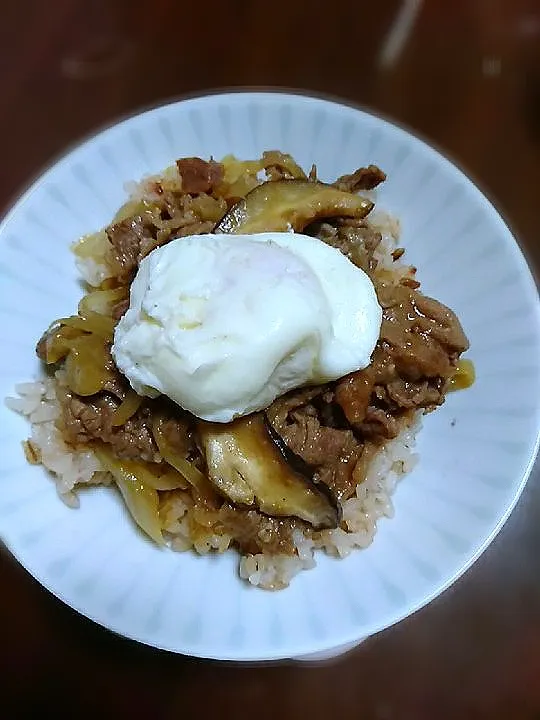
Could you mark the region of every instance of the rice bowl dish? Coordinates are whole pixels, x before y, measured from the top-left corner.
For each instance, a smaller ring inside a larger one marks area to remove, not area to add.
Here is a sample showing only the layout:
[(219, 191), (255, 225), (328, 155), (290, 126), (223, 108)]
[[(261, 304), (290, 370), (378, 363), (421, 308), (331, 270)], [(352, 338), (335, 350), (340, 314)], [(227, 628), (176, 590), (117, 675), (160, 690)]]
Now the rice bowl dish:
[[(289, 153), (307, 174), (315, 162), (318, 179), (326, 184), (375, 162), (388, 176), (375, 190), (359, 190), (358, 197), (375, 203), (365, 220), (383, 235), (378, 250), (406, 248), (406, 254), (392, 259), (392, 269), (417, 266), (421, 292), (453, 308), (470, 342), (477, 378), (468, 390), (448, 394), (443, 405), (411, 422), (406, 461), (399, 447), (398, 475), (383, 468), (394, 509), (375, 502), (372, 517), (378, 516), (375, 540), (366, 547), (357, 546), (343, 559), (310, 543), (304, 558), (288, 554), (278, 575), (290, 584), (276, 592), (263, 591), (279, 578), (257, 570), (256, 548), (170, 552), (173, 537), (159, 527), (166, 545), (158, 545), (140, 528), (127, 509), (116, 480), (108, 484), (78, 483), (72, 496), (68, 485), (59, 489), (65, 501), (81, 503), (77, 511), (58, 500), (54, 475), (27, 461), (20, 442), (32, 438), (28, 418), (0, 404), (0, 533), (9, 552), (45, 589), (82, 614), (118, 634), (152, 646), (197, 657), (247, 661), (299, 657), (321, 652), (336, 653), (412, 614), (443, 592), (474, 563), (499, 531), (517, 501), (531, 469), (538, 443), (540, 371), (531, 361), (540, 351), (538, 295), (533, 280), (514, 238), (493, 206), (461, 171), (423, 141), (387, 121), (346, 105), (293, 94), (238, 92), (195, 98), (157, 108), (114, 125), (76, 148), (47, 171), (16, 204), (1, 224), (0, 303), (6, 352), (0, 355), (0, 395), (14, 397), (15, 387), (23, 381), (15, 407), (43, 425), (42, 442), (56, 410), (41, 402), (42, 391), (55, 406), (56, 385), (48, 386), (58, 367), (47, 367), (35, 354), (36, 343), (53, 319), (72, 317), (85, 293), (71, 247), (79, 238), (109, 225), (126, 200), (145, 191), (145, 180), (158, 175), (178, 157), (258, 159), (270, 147)], [(370, 539), (369, 530), (347, 531), (343, 512), (338, 527), (316, 529), (305, 520), (297, 521), (309, 534), (339, 534), (341, 542)], [(73, 453), (57, 458), (59, 473), (91, 473), (81, 447), (77, 450), (82, 469), (73, 464)], [(340, 515), (330, 493), (330, 504), (321, 504), (327, 524)], [(324, 343), (328, 346), (328, 298), (325, 323), (318, 323)], [(313, 489), (315, 474), (306, 477), (297, 465), (304, 488)], [(144, 369), (164, 382), (160, 364)], [(315, 484), (316, 493), (306, 495), (319, 501), (329, 497)], [(239, 567), (245, 567), (257, 587), (240, 576)], [(100, 263), (96, 261), (92, 282), (99, 283)], [(295, 374), (305, 371), (308, 363), (293, 364)], [(315, 400), (316, 419), (322, 408), (323, 398)], [(96, 463), (89, 444), (85, 445), (90, 463)], [(296, 571), (313, 563), (318, 565), (307, 572)], [(281, 240), (288, 231), (286, 226), (277, 231)], [(359, 500), (355, 485), (349, 500)], [(395, 439), (382, 443), (389, 451)]]

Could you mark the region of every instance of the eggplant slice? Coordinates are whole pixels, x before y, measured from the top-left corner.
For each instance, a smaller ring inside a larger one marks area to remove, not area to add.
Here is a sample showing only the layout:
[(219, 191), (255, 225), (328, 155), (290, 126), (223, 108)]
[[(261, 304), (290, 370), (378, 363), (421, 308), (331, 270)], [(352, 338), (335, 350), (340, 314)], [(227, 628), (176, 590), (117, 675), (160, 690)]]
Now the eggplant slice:
[(373, 209), (373, 203), (367, 199), (322, 183), (295, 179), (264, 182), (256, 187), (230, 209), (214, 228), (215, 233), (247, 234), (251, 233), (295, 231), (299, 232), (316, 219), (332, 217), (364, 218)]
[(209, 478), (221, 494), (235, 504), (256, 508), (271, 516), (295, 516), (309, 523), (316, 529), (337, 527), (340, 519), (340, 509), (337, 501), (314, 483), (311, 477), (297, 472), (282, 454), (268, 431), (263, 414), (259, 413), (226, 424), (199, 422), (198, 429), (203, 451), (206, 457)]

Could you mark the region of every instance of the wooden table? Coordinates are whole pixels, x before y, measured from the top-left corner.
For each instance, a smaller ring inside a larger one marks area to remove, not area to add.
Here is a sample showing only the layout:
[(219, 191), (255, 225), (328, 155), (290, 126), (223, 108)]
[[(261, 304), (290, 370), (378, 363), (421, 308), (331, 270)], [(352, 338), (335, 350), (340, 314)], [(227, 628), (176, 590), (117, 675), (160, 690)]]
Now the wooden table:
[[(507, 218), (533, 266), (540, 270), (539, 217), (540, 195), (540, 3), (530, 0), (447, 0), (360, 2), (221, 0), (187, 3), (180, 0), (20, 0), (3, 3), (0, 27), (0, 65), (2, 98), (0, 108), (0, 206), (5, 207), (42, 168), (72, 143), (126, 113), (188, 93), (229, 86), (288, 86), (341, 96), (403, 122), (456, 158), (479, 182)], [(5, 552), (0, 557), (2, 588), (0, 595), (0, 714), (5, 718), (33, 717), (47, 711), (63, 716), (176, 718), (205, 717), (310, 718), (347, 717), (386, 720), (442, 720), (446, 718), (540, 718), (540, 481), (538, 465), (523, 497), (500, 536), (469, 573), (434, 603), (403, 623), (375, 637), (338, 662), (316, 667), (289, 665), (244, 668), (192, 660), (161, 653), (114, 636), (66, 608), (33, 581)]]

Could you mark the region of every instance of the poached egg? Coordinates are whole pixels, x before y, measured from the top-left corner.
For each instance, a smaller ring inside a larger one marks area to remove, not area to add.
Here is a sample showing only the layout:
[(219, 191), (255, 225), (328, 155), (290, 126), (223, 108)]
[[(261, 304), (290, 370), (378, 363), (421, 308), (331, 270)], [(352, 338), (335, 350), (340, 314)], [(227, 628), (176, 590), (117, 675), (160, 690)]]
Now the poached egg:
[(382, 314), (371, 279), (338, 250), (313, 237), (287, 232), (246, 235), (214, 234), (182, 237), (154, 250), (142, 260), (131, 287), (129, 308), (116, 327), (112, 354), (117, 365), (137, 393), (151, 397), (164, 394), (200, 419), (223, 423), (267, 407), (278, 396), (302, 385), (325, 383), (367, 366), (379, 336)]

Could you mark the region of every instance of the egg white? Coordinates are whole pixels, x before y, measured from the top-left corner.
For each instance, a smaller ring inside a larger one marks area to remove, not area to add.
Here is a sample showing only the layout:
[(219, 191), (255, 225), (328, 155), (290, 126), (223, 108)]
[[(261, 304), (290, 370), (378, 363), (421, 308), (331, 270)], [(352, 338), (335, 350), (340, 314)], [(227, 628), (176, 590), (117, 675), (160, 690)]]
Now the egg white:
[(296, 233), (266, 233), (250, 235), (202, 235), (179, 238), (155, 250), (142, 261), (131, 288), (129, 309), (117, 324), (112, 352), (116, 363), (138, 393), (152, 397), (162, 393), (201, 419), (223, 423), (268, 406), (276, 397), (299, 386), (330, 381), (367, 366), (379, 335), (382, 313), (370, 278), (340, 252), (317, 239)]

